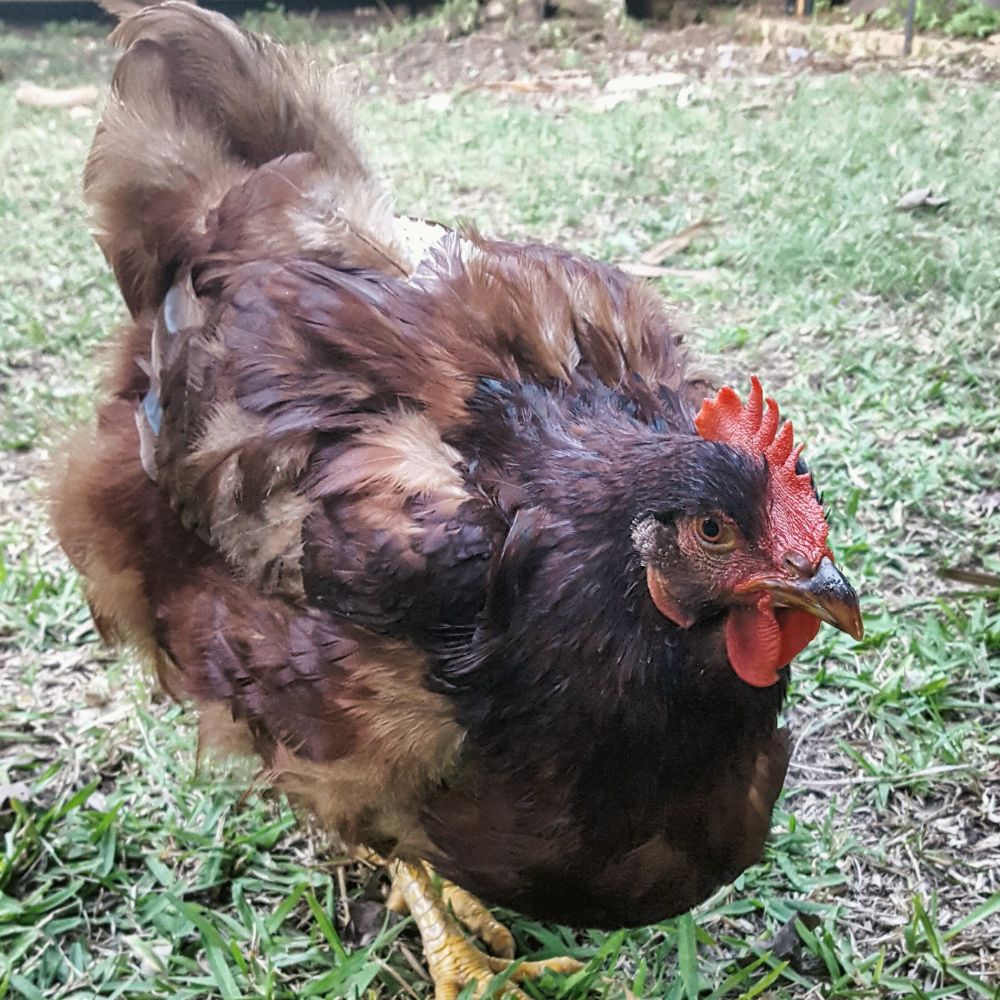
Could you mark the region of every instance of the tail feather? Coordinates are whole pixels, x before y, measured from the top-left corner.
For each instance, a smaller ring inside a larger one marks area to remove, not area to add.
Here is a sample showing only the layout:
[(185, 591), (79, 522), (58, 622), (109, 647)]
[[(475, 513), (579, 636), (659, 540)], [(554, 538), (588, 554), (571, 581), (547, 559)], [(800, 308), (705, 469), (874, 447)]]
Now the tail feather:
[[(273, 183), (255, 186), (253, 197), (235, 198), (270, 217), (272, 227), (286, 232), (268, 234), (267, 247), (225, 246), (225, 251), (293, 251), (297, 240), (308, 252), (370, 256), (373, 244), (392, 263), (392, 215), (389, 202), (369, 170), (340, 111), (329, 80), (301, 56), (239, 29), (225, 17), (179, 0), (144, 7), (124, 0), (106, 0), (106, 7), (123, 17), (111, 40), (126, 50), (115, 71), (111, 95), (85, 171), (85, 194), (94, 211), (99, 243), (111, 262), (133, 315), (160, 301), (179, 262), (211, 247), (210, 216), (233, 190), (253, 187), (255, 171), (266, 170)], [(285, 169), (295, 175), (293, 184), (275, 186), (272, 175)], [(251, 239), (247, 226), (235, 226), (241, 240)]]

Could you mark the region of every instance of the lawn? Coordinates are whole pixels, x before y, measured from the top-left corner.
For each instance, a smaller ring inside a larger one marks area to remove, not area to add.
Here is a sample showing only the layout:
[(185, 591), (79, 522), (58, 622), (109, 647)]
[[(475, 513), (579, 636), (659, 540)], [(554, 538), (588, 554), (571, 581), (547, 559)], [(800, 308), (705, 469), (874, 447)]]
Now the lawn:
[[(356, 107), (367, 145), (405, 213), (450, 221), (472, 218), (489, 234), (558, 242), (605, 259), (629, 262), (684, 227), (709, 219), (651, 278), (686, 318), (697, 348), (740, 385), (755, 370), (794, 420), (831, 512), (833, 547), (861, 594), (868, 634), (860, 646), (828, 628), (797, 664), (788, 718), (797, 747), (765, 860), (687, 917), (631, 933), (578, 933), (509, 916), (522, 953), (532, 958), (570, 950), (588, 962), (582, 974), (527, 987), (537, 997), (997, 997), (1000, 972), (1000, 466), (1000, 97), (994, 85), (876, 68), (822, 75), (740, 62), (613, 104), (597, 92), (619, 62), (657, 72), (637, 31), (619, 36), (614, 58), (550, 33), (545, 59), (551, 85), (471, 87), (459, 81), (429, 101), (436, 67), (402, 73), (427, 41), (419, 25), (352, 37), (271, 16), (275, 29), (315, 40), (320, 59), (347, 52), (366, 94)], [(413, 925), (382, 918), (379, 876), (343, 858), (274, 799), (242, 799), (247, 772), (196, 764), (193, 716), (159, 697), (128, 656), (109, 653), (93, 632), (77, 579), (51, 539), (45, 513), (45, 470), (61, 436), (93, 413), (104, 337), (125, 312), (88, 228), (78, 185), (96, 114), (24, 108), (14, 98), (17, 82), (105, 83), (110, 65), (98, 31), (78, 28), (0, 37), (0, 466), (0, 998), (429, 997)], [(491, 59), (482, 37), (435, 44), (443, 59)], [(926, 185), (946, 194), (944, 208), (897, 211), (898, 197)], [(399, 67), (399, 83), (383, 77), (389, 58)]]

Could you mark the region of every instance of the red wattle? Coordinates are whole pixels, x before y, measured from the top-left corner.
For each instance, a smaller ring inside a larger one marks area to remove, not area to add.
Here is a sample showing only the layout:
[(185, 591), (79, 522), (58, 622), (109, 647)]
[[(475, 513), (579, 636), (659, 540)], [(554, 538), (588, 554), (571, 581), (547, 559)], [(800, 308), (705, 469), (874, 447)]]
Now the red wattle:
[(773, 610), (764, 603), (758, 606), (734, 607), (730, 609), (726, 624), (726, 642), (728, 657), (732, 668), (741, 679), (752, 686), (761, 688), (770, 686), (777, 682), (781, 641), (781, 633)]
[(731, 608), (726, 623), (726, 641), (728, 657), (732, 668), (741, 679), (752, 686), (761, 688), (771, 686), (779, 680), (779, 669), (790, 662), (816, 635), (820, 625), (819, 620), (807, 612), (796, 609), (773, 609), (764, 597), (757, 605)]
[(816, 637), (820, 628), (820, 620), (809, 612), (798, 609), (779, 609), (776, 613), (781, 635), (780, 666), (790, 662)]

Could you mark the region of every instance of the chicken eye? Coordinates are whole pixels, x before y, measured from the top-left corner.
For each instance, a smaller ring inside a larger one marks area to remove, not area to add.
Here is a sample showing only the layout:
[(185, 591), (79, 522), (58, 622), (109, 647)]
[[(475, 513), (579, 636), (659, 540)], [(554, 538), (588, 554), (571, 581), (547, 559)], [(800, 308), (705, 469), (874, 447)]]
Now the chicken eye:
[(736, 546), (736, 531), (731, 523), (719, 516), (710, 515), (698, 519), (695, 523), (695, 532), (702, 547), (710, 552), (717, 553), (729, 551)]

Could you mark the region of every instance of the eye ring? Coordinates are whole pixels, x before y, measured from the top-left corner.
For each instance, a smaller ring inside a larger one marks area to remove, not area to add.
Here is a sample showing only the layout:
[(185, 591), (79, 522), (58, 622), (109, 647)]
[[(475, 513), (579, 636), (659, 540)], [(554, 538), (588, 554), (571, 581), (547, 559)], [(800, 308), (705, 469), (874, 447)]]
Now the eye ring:
[(708, 552), (716, 554), (728, 552), (735, 548), (737, 540), (737, 530), (729, 519), (718, 513), (714, 513), (696, 517), (693, 521), (694, 534), (701, 546)]
[(722, 532), (722, 527), (716, 519), (710, 516), (701, 520), (699, 527), (699, 533), (701, 537), (708, 541), (713, 542), (717, 541)]

